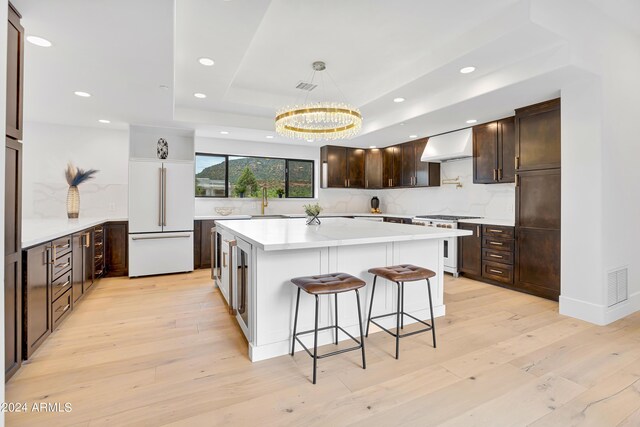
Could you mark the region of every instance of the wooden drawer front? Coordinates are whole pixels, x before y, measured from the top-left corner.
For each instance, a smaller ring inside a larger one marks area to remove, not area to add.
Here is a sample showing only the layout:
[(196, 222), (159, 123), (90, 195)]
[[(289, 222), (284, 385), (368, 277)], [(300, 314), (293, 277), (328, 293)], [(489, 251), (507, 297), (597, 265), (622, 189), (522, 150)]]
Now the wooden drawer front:
[(61, 295), (69, 289), (72, 285), (73, 279), (73, 274), (71, 269), (67, 273), (63, 274), (59, 277), (54, 280), (51, 285), (51, 289), (52, 301), (56, 300)]
[(71, 271), (72, 265), (72, 253), (70, 252), (64, 255), (58, 255), (54, 261), (52, 267), (52, 278), (55, 279), (68, 272)]
[(52, 312), (53, 328), (55, 329), (61, 321), (68, 316), (72, 309), (72, 293), (69, 288), (61, 297), (59, 297), (56, 301), (52, 303)]
[(491, 249), (501, 251), (513, 252), (514, 248), (514, 244), (513, 240), (508, 240), (495, 238), (490, 236), (483, 236), (482, 248)]
[(489, 225), (483, 225), (483, 235), (487, 237), (492, 237), (504, 239), (514, 239), (514, 227), (510, 227)]
[(512, 265), (514, 258), (513, 252), (502, 251), (498, 251), (491, 249), (484, 248), (482, 252), (482, 256), (483, 260), (493, 262), (497, 262)]
[(489, 279), (509, 284), (513, 284), (513, 266), (505, 264), (487, 261), (483, 261), (483, 271), (482, 276)]
[(72, 251), (72, 236), (66, 236), (52, 242), (52, 256), (55, 258), (59, 258)]

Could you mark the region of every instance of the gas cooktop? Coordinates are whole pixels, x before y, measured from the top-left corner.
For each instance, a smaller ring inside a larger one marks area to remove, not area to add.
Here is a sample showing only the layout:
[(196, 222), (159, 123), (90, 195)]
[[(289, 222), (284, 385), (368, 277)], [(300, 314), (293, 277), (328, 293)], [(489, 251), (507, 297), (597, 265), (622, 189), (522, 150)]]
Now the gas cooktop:
[(418, 215), (416, 218), (447, 221), (457, 221), (465, 219), (477, 219), (482, 217), (470, 216), (466, 216), (446, 215)]

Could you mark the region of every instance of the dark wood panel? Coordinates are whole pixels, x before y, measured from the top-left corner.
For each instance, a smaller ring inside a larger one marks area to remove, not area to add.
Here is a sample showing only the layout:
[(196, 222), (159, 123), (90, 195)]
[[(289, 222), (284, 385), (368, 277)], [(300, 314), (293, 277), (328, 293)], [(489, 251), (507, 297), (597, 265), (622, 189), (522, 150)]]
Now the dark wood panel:
[(20, 23), (20, 15), (10, 4), (8, 15), (7, 48), (7, 65), (6, 88), (6, 135), (17, 140), (22, 140), (23, 134), (23, 97), (24, 45), (24, 29)]
[(528, 227), (554, 229), (559, 229), (561, 221), (561, 172), (559, 168), (550, 170), (518, 172), (518, 183), (516, 187), (516, 226), (521, 227)]
[(483, 236), (482, 243), (482, 247), (491, 249), (499, 251), (508, 251), (512, 252), (514, 249), (514, 242), (513, 240), (497, 238), (491, 235), (487, 236)]
[(57, 299), (57, 300), (52, 303), (52, 318), (53, 330), (71, 313), (72, 309), (72, 293), (70, 289)]
[(400, 145), (401, 167), (400, 179), (399, 186), (415, 186), (414, 181), (416, 173), (416, 159), (415, 146), (413, 142), (409, 142)]
[(481, 225), (477, 224), (458, 223), (458, 228), (464, 230), (469, 230), (473, 232), (473, 234), (469, 236), (459, 237), (458, 246), (458, 260), (460, 272), (475, 276), (481, 276), (482, 272), (482, 236)]
[(211, 268), (211, 230), (215, 225), (215, 220), (203, 220), (201, 223), (201, 227), (199, 236), (200, 250), (200, 268)]
[(514, 117), (498, 120), (498, 130), (499, 134), (498, 143), (498, 164), (497, 166), (499, 170), (498, 179), (500, 183), (511, 183), (515, 181), (515, 119)]
[(561, 131), (560, 100), (556, 99), (516, 110), (516, 155), (518, 159), (517, 170), (531, 170), (557, 168), (561, 167), (561, 143), (560, 139)]
[(514, 231), (515, 233), (514, 227), (505, 226), (487, 225), (483, 225), (483, 235), (488, 238), (489, 236), (502, 239), (514, 239)]
[(109, 277), (124, 276), (128, 275), (128, 222), (109, 222), (104, 228), (104, 243), (105, 251), (104, 258), (106, 275)]
[(58, 277), (51, 282), (51, 297), (54, 301), (67, 291), (72, 288), (73, 282), (73, 273), (71, 268), (63, 274)]
[(51, 278), (54, 280), (70, 271), (72, 265), (73, 259), (73, 255), (71, 251), (62, 255), (58, 255), (52, 260), (53, 262), (51, 269)]
[(365, 149), (349, 148), (347, 150), (348, 165), (347, 186), (351, 188), (365, 188)]
[(48, 245), (40, 245), (24, 251), (24, 281), (25, 285), (23, 296), (24, 305), (23, 310), (23, 339), (24, 347), (23, 354), (25, 359), (29, 358), (51, 332), (51, 306), (50, 289), (48, 285), (49, 255)]
[(514, 252), (510, 251), (502, 251), (488, 248), (484, 248), (482, 251), (482, 259), (485, 261), (492, 261), (507, 264), (513, 264), (514, 260)]
[(383, 149), (383, 187), (386, 188), (395, 187), (399, 186), (401, 170), (401, 152), (400, 147), (394, 146)]
[(93, 235), (92, 244), (94, 264), (94, 281), (104, 276), (105, 272), (105, 225), (98, 225), (93, 230)]
[(560, 230), (535, 229), (518, 227), (517, 231), (515, 272), (516, 286), (520, 289), (544, 297), (557, 300), (560, 293)]
[(513, 284), (513, 266), (511, 265), (489, 261), (483, 261), (482, 268), (482, 277), (507, 284)]
[(323, 188), (342, 188), (346, 187), (347, 181), (347, 150), (345, 147), (329, 146), (323, 146), (321, 150), (322, 169), (321, 176), (321, 184)]
[(72, 288), (72, 294), (74, 303), (82, 297), (84, 292), (84, 279), (85, 281), (84, 272), (84, 246), (86, 238), (84, 233), (78, 233), (73, 235), (72, 239), (73, 245), (73, 258), (72, 269), (73, 273)]
[(473, 127), (473, 182), (482, 184), (493, 183), (497, 181), (497, 175), (498, 163), (497, 159), (498, 147), (498, 134), (496, 122), (491, 122)]
[(377, 149), (370, 149), (366, 150), (365, 163), (365, 188), (376, 189), (383, 188), (383, 155), (382, 150), (375, 148)]

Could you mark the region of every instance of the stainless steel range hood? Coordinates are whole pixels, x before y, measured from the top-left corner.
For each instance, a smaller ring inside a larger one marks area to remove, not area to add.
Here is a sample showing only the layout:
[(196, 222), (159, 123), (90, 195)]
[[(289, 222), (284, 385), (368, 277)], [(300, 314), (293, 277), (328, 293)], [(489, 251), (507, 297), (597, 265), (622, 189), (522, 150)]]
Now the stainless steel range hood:
[(429, 138), (427, 145), (421, 157), (421, 161), (426, 162), (442, 162), (471, 157), (472, 155), (472, 128), (461, 130), (440, 135)]

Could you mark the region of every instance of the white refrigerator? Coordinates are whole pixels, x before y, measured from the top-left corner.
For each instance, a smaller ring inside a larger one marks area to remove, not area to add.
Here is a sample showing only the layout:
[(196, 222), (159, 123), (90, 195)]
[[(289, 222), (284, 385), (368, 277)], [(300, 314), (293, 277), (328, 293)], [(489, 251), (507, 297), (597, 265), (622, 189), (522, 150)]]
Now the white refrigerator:
[(129, 165), (129, 277), (193, 271), (194, 180), (194, 164), (190, 161), (174, 161), (130, 160)]

